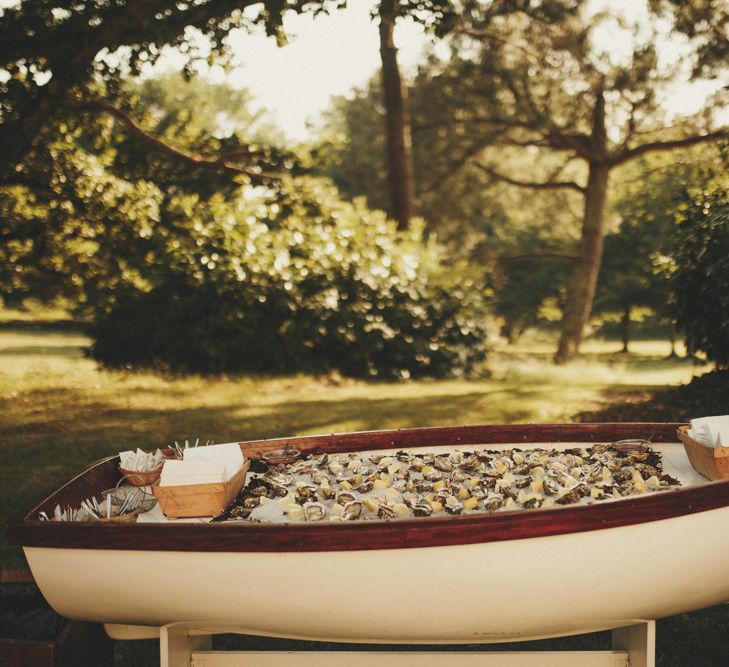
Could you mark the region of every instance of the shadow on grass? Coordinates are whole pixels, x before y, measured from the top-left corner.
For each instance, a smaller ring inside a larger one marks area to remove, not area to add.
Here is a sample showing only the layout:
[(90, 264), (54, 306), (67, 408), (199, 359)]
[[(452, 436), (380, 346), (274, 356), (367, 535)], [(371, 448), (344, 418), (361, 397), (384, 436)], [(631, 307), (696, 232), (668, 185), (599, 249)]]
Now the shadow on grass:
[(729, 410), (729, 371), (713, 371), (694, 378), (688, 384), (675, 387), (634, 389), (620, 388), (613, 388), (603, 392), (606, 407), (594, 411), (582, 412), (575, 415), (575, 420), (586, 422), (627, 421), (687, 422), (692, 418), (703, 416), (726, 414)]
[(0, 321), (0, 331), (5, 332), (21, 332), (25, 333), (32, 332), (42, 332), (46, 333), (53, 332), (65, 332), (82, 333), (82, 325), (72, 320), (53, 320), (12, 320)]
[(79, 358), (83, 358), (83, 353), (81, 349), (78, 345), (53, 345), (48, 347), (32, 346), (27, 346), (7, 347), (0, 350), (0, 358), (5, 357), (21, 356), (28, 357), (41, 357), (46, 358), (56, 356)]
[[(293, 400), (263, 404), (230, 401), (228, 405), (178, 408), (125, 407), (109, 402), (88, 400), (88, 396), (63, 388), (36, 390), (23, 394), (26, 402), (38, 407), (26, 411), (22, 422), (6, 425), (0, 448), (14, 449), (27, 438), (29, 447), (42, 449), (52, 459), (54, 449), (66, 444), (96, 447), (99, 455), (117, 452), (126, 442), (142, 447), (164, 446), (176, 439), (201, 436), (217, 442), (283, 436), (309, 432), (331, 432), (343, 424), (362, 430), (459, 423), (481, 415), (479, 422), (486, 423), (497, 417), (507, 421), (520, 421), (531, 415), (524, 406), (530, 395), (538, 392), (525, 389), (511, 389), (506, 392), (498, 388), (456, 395), (440, 394), (412, 397), (407, 396), (374, 398), (352, 397), (333, 400)], [(145, 400), (153, 404), (155, 397), (170, 399), (166, 389), (144, 389)], [(499, 399), (499, 410), (490, 409), (491, 396), (508, 392), (510, 400)], [(42, 439), (52, 435), (53, 441)], [(21, 453), (15, 451), (11, 458)]]

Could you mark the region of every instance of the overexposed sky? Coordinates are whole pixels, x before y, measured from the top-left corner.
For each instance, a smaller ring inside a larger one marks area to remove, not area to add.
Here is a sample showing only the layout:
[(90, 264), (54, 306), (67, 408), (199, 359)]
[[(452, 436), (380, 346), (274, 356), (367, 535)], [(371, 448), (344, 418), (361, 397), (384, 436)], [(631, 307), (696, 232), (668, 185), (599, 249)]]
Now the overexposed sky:
[[(248, 88), (259, 106), (269, 110), (273, 121), (293, 140), (306, 140), (310, 135), (306, 125), (315, 124), (334, 96), (349, 94), (353, 88), (365, 84), (380, 67), (378, 26), (370, 17), (377, 0), (349, 0), (349, 6), (326, 15), (289, 15), (284, 24), (290, 43), (281, 48), (261, 31), (257, 34), (238, 32), (231, 36), (235, 66), (228, 74), (214, 69), (211, 74), (214, 80), (225, 80), (233, 86)], [(414, 71), (429, 46), (445, 47), (412, 20), (399, 20), (395, 36), (401, 66), (406, 74)], [(707, 96), (719, 88), (722, 82), (702, 82), (675, 86), (664, 94), (664, 104), (670, 115), (692, 114), (699, 109)], [(612, 60), (631, 53), (633, 40), (629, 28), (613, 23), (601, 26), (595, 33), (596, 44)], [(598, 14), (601, 9), (608, 8), (621, 14), (628, 23), (645, 21), (648, 17), (646, 0), (593, 0), (588, 7), (590, 13)], [(658, 38), (663, 61), (681, 60), (685, 39), (669, 35), (666, 29)], [(182, 56), (168, 52), (154, 71), (181, 66)]]
[[(351, 0), (347, 8), (314, 18), (310, 14), (288, 16), (284, 26), (290, 42), (284, 47), (277, 47), (275, 39), (261, 34), (234, 33), (230, 41), (235, 55), (236, 68), (227, 74), (212, 71), (213, 79), (225, 80), (233, 86), (249, 88), (258, 103), (270, 111), (273, 119), (291, 139), (300, 140), (308, 139), (307, 120), (315, 121), (329, 105), (332, 96), (343, 95), (368, 81), (380, 66), (378, 25), (369, 18), (376, 0)], [(398, 21), (396, 37), (401, 67), (408, 71), (413, 71), (428, 44), (434, 43), (434, 37), (426, 34), (423, 28), (412, 21)], [(182, 58), (169, 53), (156, 67), (154, 71), (181, 64)]]

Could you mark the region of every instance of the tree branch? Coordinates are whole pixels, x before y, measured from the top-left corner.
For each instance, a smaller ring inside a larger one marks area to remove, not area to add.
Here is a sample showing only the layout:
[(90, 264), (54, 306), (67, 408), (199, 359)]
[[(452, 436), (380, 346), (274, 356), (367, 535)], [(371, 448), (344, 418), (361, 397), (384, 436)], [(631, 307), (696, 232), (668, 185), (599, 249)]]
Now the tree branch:
[(545, 182), (534, 182), (518, 180), (503, 174), (492, 168), (477, 161), (474, 161), (474, 165), (486, 173), (495, 178), (515, 186), (539, 190), (556, 189), (572, 189), (584, 195), (586, 189), (573, 181), (557, 181), (549, 180)]
[(520, 51), (534, 62), (541, 63), (546, 61), (550, 66), (558, 66), (558, 63), (548, 55), (541, 54), (527, 46), (515, 42), (513, 36), (506, 37), (493, 30), (471, 28), (461, 24), (460, 26), (456, 26), (453, 31), (457, 34), (463, 34), (479, 41), (495, 41), (507, 46), (510, 46)]
[(551, 258), (575, 260), (579, 259), (578, 255), (554, 251), (533, 251), (531, 252), (527, 252), (509, 255), (503, 254), (497, 256), (497, 261), (502, 262), (507, 262), (525, 259), (540, 258)]
[(118, 120), (125, 126), (129, 133), (157, 151), (172, 157), (186, 162), (196, 167), (209, 168), (247, 176), (255, 184), (262, 184), (274, 180), (281, 180), (279, 175), (253, 169), (236, 164), (230, 160), (245, 155), (256, 154), (241, 150), (227, 153), (217, 157), (208, 157), (186, 151), (170, 145), (143, 129), (123, 110), (103, 100), (93, 100), (73, 103), (69, 105), (81, 110), (98, 111), (108, 113)]
[(671, 150), (678, 148), (687, 147), (707, 142), (729, 137), (729, 126), (704, 135), (696, 135), (675, 140), (649, 142), (631, 149), (624, 149), (617, 152), (610, 156), (608, 162), (611, 167), (617, 166), (645, 154), (652, 152)]

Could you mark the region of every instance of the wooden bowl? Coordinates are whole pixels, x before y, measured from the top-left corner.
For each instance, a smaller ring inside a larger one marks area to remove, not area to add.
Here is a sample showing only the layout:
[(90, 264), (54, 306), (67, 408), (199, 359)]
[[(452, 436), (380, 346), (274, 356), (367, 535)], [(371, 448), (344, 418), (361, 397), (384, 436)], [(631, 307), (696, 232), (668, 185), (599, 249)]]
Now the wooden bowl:
[(270, 465), (278, 465), (291, 464), (298, 460), (301, 455), (301, 451), (291, 448), (284, 448), (286, 449), (273, 450), (262, 454), (262, 459)]
[(699, 442), (688, 435), (689, 425), (678, 427), (677, 434), (684, 446), (688, 458), (694, 468), (710, 480), (729, 479), (729, 447), (712, 447)]
[(152, 486), (159, 480), (164, 463), (164, 460), (154, 469), (150, 471), (137, 471), (124, 469), (119, 465), (119, 471), (128, 483), (132, 485), (141, 487), (146, 486)]

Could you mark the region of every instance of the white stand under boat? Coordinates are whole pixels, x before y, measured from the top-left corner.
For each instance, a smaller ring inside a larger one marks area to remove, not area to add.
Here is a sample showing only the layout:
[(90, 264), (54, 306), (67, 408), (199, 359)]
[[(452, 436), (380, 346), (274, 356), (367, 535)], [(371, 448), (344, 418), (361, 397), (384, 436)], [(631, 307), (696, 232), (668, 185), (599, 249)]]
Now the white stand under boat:
[(212, 649), (212, 635), (228, 632), (235, 633), (237, 628), (223, 628), (213, 629), (204, 624), (176, 623), (157, 628), (136, 628), (128, 626), (106, 625), (110, 637), (120, 640), (160, 638), (160, 667), (238, 667), (242, 665), (255, 665), (259, 667), (339, 667), (345, 664), (349, 667), (370, 667), (373, 663), (380, 667), (441, 667), (445, 664), (453, 667), (655, 667), (655, 621), (644, 621), (612, 630), (611, 650), (532, 651), (491, 651), (487, 652), (467, 651), (366, 651), (217, 651)]
[(440, 451), (546, 447), (564, 449), (631, 438), (650, 439), (653, 450), (661, 454), (665, 472), (682, 483), (675, 489), (597, 502), (534, 509), (411, 519), (287, 524), (166, 522), (129, 524), (41, 522), (37, 513), (81, 500), (117, 483), (116, 457), (100, 461), (46, 497), (7, 529), (10, 540), (23, 546), (36, 581), (51, 605), (65, 617), (106, 623), (111, 636), (131, 638), (144, 625), (167, 646), (172, 666), (177, 645), (188, 657), (206, 646), (189, 641), (189, 629), (342, 642), (468, 644), (527, 640), (633, 627), (616, 635), (617, 644), (647, 657), (631, 664), (651, 664), (653, 619), (694, 610), (729, 600), (726, 555), (729, 551), (729, 481), (710, 481), (695, 472), (676, 436), (676, 424), (576, 424), (431, 428), (307, 437), (240, 443), (245, 455), (253, 459), (288, 444), (306, 453), (380, 451)]

